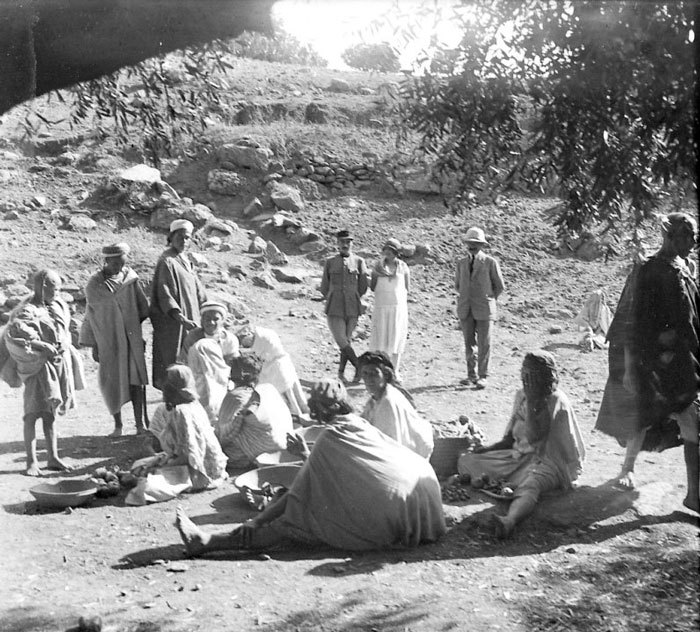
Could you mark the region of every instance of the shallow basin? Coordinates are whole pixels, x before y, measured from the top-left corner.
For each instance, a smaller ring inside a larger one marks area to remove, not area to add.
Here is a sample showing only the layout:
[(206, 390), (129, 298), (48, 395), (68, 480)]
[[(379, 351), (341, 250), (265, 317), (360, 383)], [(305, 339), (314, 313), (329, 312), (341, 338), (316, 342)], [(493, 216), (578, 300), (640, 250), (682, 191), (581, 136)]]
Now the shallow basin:
[(292, 464), (292, 463), (300, 465), (303, 463), (302, 459), (297, 455), (291, 453), (286, 450), (275, 452), (263, 453), (256, 457), (255, 462), (260, 466), (283, 464)]
[(75, 507), (82, 505), (91, 500), (96, 495), (97, 487), (91, 482), (84, 480), (66, 480), (55, 484), (47, 483), (42, 483), (31, 488), (29, 491), (35, 498), (38, 504), (44, 507), (52, 507), (56, 508)]
[(240, 490), (246, 487), (250, 488), (255, 493), (262, 493), (261, 485), (266, 482), (274, 486), (282, 486), (289, 488), (297, 475), (301, 468), (301, 464), (289, 464), (271, 465), (251, 470), (240, 475), (234, 479), (235, 486)]

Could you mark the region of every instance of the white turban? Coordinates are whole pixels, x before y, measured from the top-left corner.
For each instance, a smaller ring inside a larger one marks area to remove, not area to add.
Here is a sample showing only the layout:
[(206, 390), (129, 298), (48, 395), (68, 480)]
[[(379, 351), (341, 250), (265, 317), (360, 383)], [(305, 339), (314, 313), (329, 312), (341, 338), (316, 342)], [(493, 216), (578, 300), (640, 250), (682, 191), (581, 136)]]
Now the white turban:
[(193, 224), (189, 221), (185, 219), (179, 219), (172, 221), (169, 227), (170, 234), (178, 230), (187, 230), (187, 232), (191, 234), (194, 230)]

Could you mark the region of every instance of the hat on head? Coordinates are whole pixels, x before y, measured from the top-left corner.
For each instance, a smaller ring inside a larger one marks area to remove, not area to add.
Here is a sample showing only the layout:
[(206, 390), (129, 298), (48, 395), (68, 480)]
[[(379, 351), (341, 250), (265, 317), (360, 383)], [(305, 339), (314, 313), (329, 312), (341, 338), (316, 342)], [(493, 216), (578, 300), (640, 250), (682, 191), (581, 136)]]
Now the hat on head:
[(130, 251), (130, 247), (124, 242), (119, 242), (102, 247), (102, 254), (106, 257), (112, 257), (128, 255)]
[(394, 251), (398, 255), (402, 251), (402, 247), (400, 241), (394, 238), (389, 238), (385, 243), (382, 249), (390, 249)]
[(483, 245), (488, 245), (488, 242), (486, 241), (484, 232), (481, 228), (473, 227), (469, 228), (466, 234), (466, 238), (465, 238), (467, 242), (485, 244)]
[(339, 240), (348, 240), (352, 241), (353, 239), (349, 231), (345, 229), (341, 229), (343, 230), (339, 230), (336, 234), (336, 238)]
[(169, 227), (169, 232), (172, 233), (178, 230), (187, 230), (187, 232), (191, 234), (194, 230), (193, 224), (189, 221), (185, 219), (179, 219), (172, 221)]
[(203, 315), (208, 312), (219, 312), (225, 317), (228, 312), (227, 307), (221, 303), (214, 301), (207, 301), (200, 306), (200, 315)]

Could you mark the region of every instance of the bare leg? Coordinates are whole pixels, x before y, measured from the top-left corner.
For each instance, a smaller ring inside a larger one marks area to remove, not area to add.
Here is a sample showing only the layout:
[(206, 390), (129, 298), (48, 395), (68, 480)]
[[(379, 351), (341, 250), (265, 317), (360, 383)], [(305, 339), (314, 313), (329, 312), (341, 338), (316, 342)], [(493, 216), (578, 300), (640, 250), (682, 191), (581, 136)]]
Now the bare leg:
[(628, 439), (626, 449), (625, 457), (622, 468), (616, 479), (616, 484), (621, 487), (627, 489), (635, 489), (634, 468), (636, 459), (641, 449), (646, 433), (646, 427)]
[(48, 456), (47, 469), (57, 471), (71, 471), (73, 468), (58, 457), (57, 440), (58, 439), (54, 424), (54, 415), (45, 412), (42, 418), (44, 434), (47, 446)]
[(130, 385), (130, 392), (137, 434), (143, 434), (145, 431), (143, 420), (143, 414), (145, 401), (144, 400), (144, 388), (140, 385)]
[(113, 414), (114, 422), (114, 431), (107, 436), (114, 437), (121, 437), (123, 432), (123, 426), (122, 421), (121, 412)]
[(511, 503), (506, 516), (501, 516), (494, 514), (493, 524), (496, 536), (502, 539), (509, 537), (516, 525), (534, 510), (537, 500), (530, 496), (521, 496), (514, 499)]
[(27, 465), (25, 475), (35, 477), (41, 476), (41, 470), (38, 464), (36, 449), (36, 431), (35, 429), (37, 416), (33, 414), (24, 416), (24, 440), (27, 459)]
[(700, 444), (687, 441), (684, 441), (684, 458), (686, 467), (687, 479), (687, 495), (682, 504), (696, 513), (700, 513), (700, 494), (699, 490), (700, 466)]

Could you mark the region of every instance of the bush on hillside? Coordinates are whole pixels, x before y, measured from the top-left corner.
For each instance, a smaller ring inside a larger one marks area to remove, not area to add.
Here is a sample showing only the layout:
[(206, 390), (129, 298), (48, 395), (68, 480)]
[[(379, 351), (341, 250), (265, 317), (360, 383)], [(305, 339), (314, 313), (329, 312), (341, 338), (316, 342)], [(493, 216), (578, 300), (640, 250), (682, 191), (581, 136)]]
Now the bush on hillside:
[(246, 31), (233, 41), (233, 50), (235, 55), (242, 57), (271, 62), (276, 62), (321, 67), (327, 66), (327, 60), (322, 57), (310, 46), (303, 44), (293, 36), (280, 30), (272, 37), (259, 33)]
[(400, 63), (398, 54), (395, 48), (387, 43), (361, 43), (350, 47), (343, 51), (342, 56), (343, 61), (350, 67), (366, 71), (374, 71), (390, 73), (394, 73), (400, 71)]

